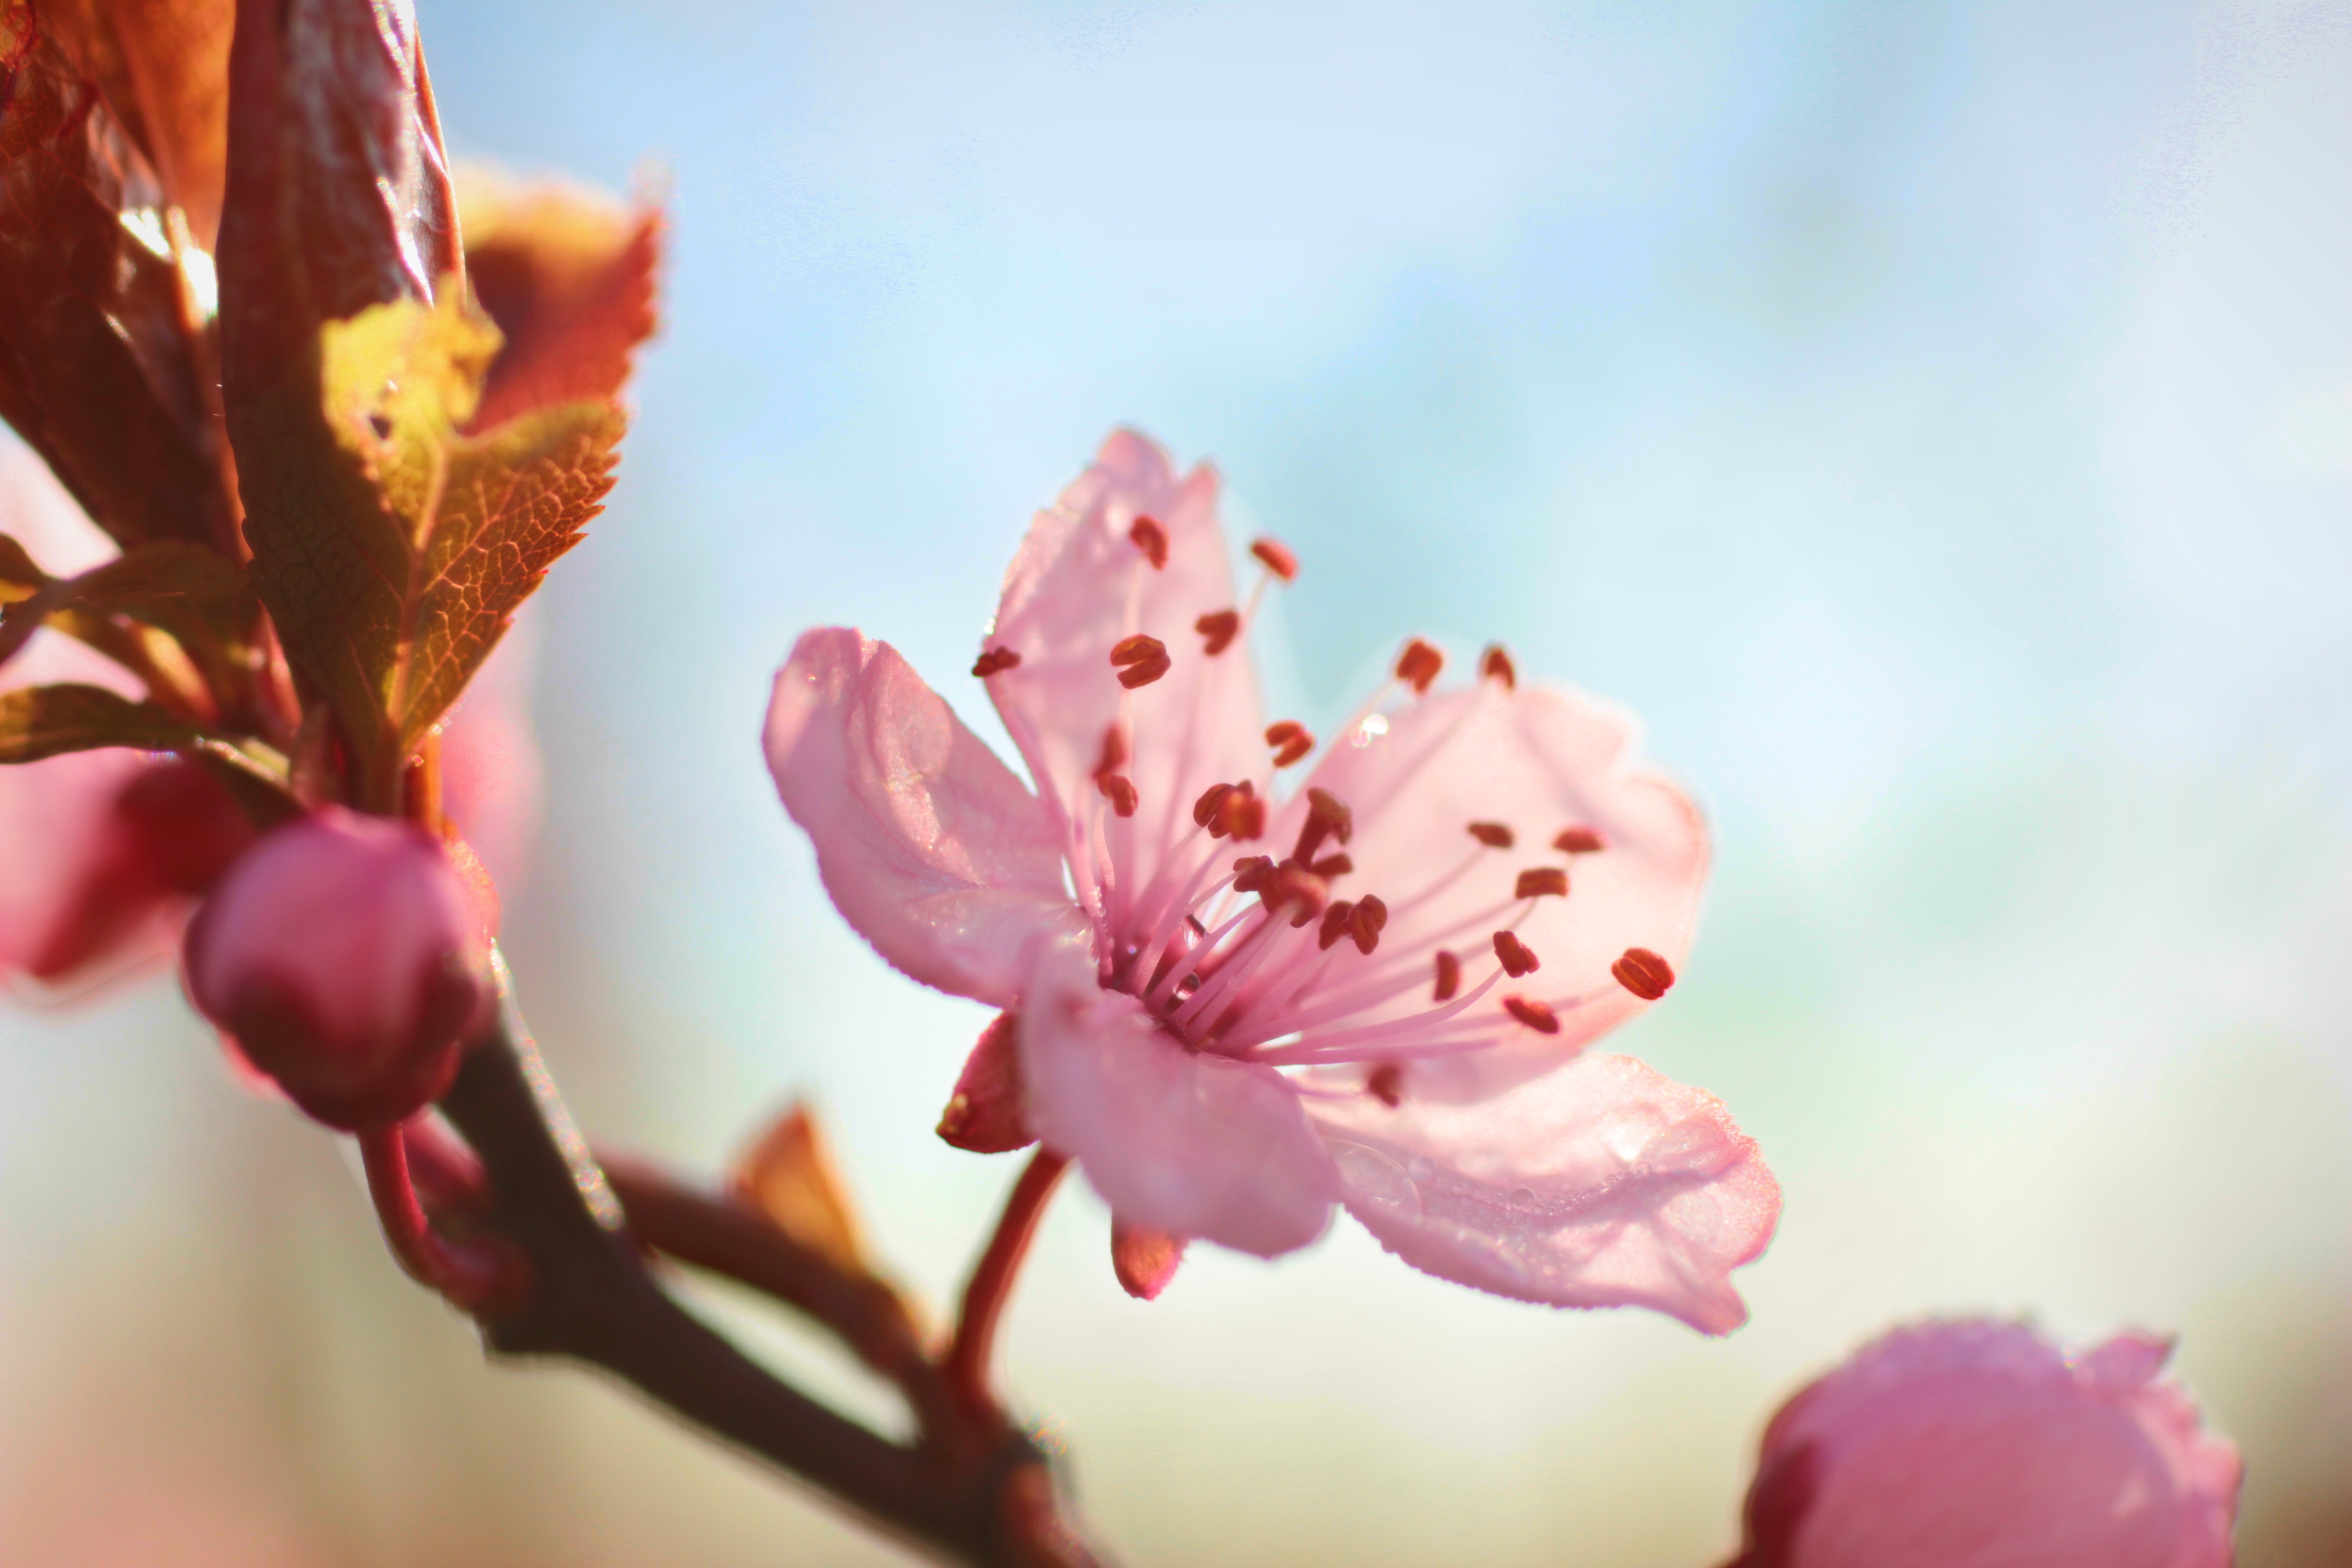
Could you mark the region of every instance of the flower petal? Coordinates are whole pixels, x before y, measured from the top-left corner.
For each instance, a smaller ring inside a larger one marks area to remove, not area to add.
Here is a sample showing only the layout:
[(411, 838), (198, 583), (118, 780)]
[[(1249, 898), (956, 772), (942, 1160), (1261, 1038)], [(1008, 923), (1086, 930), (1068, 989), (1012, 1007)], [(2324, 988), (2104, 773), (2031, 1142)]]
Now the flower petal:
[(1098, 988), (1092, 958), (1081, 943), (1055, 943), (1040, 956), (1020, 1020), (1024, 1070), (1031, 1099), (1031, 1120), (1047, 1146), (1076, 1158), (1122, 1222), (1271, 1257), (1304, 1246), (1322, 1233), (1339, 1189), (1339, 1173), (1304, 1111), (1295, 1085), (1270, 1068), (1186, 1049), (1155, 1024), (1134, 997)]
[[(1232, 573), (1217, 515), (1219, 476), (1204, 464), (1179, 480), (1165, 452), (1140, 434), (1121, 429), (1104, 442), (1094, 462), (1034, 524), (1008, 572), (996, 620), (985, 647), (1015, 652), (1020, 662), (988, 678), (991, 693), (1043, 795), (1076, 829), (1074, 865), (1094, 865), (1093, 824), (1105, 812), (1095, 777), (1108, 730), (1120, 725), (1129, 755), (1119, 769), (1137, 787), (1137, 815), (1103, 825), (1129, 884), (1113, 894), (1113, 919), (1160, 869), (1169, 846), (1193, 830), (1189, 810), (1207, 785), (1259, 774), (1266, 761), (1260, 703), (1244, 642), (1209, 657), (1195, 621), (1236, 605)], [(1113, 645), (1139, 634), (1163, 643), (1171, 664), (1165, 676), (1129, 691), (1108, 658)], [(1150, 518), (1166, 536), (1165, 566), (1157, 568), (1130, 533), (1140, 518)], [(1098, 887), (1106, 875), (1098, 865), (1090, 875)]]
[(1748, 1506), (1748, 1550), (1741, 1563), (1790, 1568), (1934, 1568), (1991, 1562), (2041, 1568), (2226, 1568), (2241, 1468), (2234, 1446), (2205, 1429), (2187, 1394), (2159, 1375), (2169, 1346), (2145, 1335), (2126, 1335), (2072, 1360), (2026, 1325), (1975, 1321), (1920, 1324), (1886, 1334), (1790, 1399), (1768, 1427)]
[(1566, 1306), (1642, 1305), (1667, 1312), (1710, 1334), (1729, 1331), (1747, 1317), (1728, 1271), (1759, 1257), (1774, 1230), (1780, 1195), (1753, 1142), (1740, 1133), (1714, 1097), (1667, 1079), (1633, 1058), (1591, 1053), (1482, 1104), (1456, 1105), (1407, 1096), (1393, 1109), (1367, 1094), (1324, 1101), (1313, 1112), (1343, 1172), (1345, 1205), (1391, 1251), (1423, 1270), (1507, 1297)]
[(940, 989), (1007, 1006), (1016, 998), (1030, 941), (1075, 921), (1047, 816), (1039, 802), (890, 647), (846, 628), (827, 628), (805, 634), (776, 679), (765, 732), (766, 756), (785, 806), (815, 843), (822, 879), (842, 914), (894, 967)]
[[(1630, 947), (1648, 948), (1679, 969), (1690, 944), (1709, 857), (1705, 820), (1677, 786), (1636, 761), (1636, 727), (1631, 717), (1572, 689), (1480, 680), (1475, 686), (1434, 693), (1384, 716), (1386, 723), (1338, 738), (1308, 782), (1349, 805), (1354, 819), (1350, 872), (1334, 887), (1337, 897), (1380, 896), (1390, 917), (1381, 938), (1381, 970), (1429, 972), (1441, 947), (1460, 959), (1465, 990), (1495, 969), (1492, 931), (1507, 926), (1541, 960), (1540, 974), (1511, 988), (1551, 1006), (1561, 1026), (1551, 1036), (1513, 1026), (1498, 994), (1448, 1026), (1449, 1037), (1492, 1030), (1503, 1048), (1420, 1064), (1407, 1072), (1416, 1095), (1475, 1099), (1547, 1069), (1647, 1005), (1612, 976), (1612, 966)], [(1429, 1007), (1425, 986), (1390, 996), (1324, 1026), (1349, 1030)], [(1309, 1014), (1358, 981), (1356, 965), (1331, 964), (1297, 1005)], [(1518, 899), (1519, 873), (1536, 868), (1566, 868), (1568, 895)], [(1595, 829), (1607, 847), (1570, 857), (1553, 844), (1568, 827)], [(1286, 844), (1306, 815), (1302, 800), (1280, 813), (1272, 839)], [(1472, 824), (1509, 829), (1510, 847), (1497, 847), (1469, 832)]]

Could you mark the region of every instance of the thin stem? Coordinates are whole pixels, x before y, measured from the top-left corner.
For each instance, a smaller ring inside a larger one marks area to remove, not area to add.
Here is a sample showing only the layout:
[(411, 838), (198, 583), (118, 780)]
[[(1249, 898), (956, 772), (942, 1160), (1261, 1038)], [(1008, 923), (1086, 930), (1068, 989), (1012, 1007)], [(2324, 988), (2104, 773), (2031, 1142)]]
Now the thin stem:
[(975, 1266), (964, 1295), (961, 1318), (943, 1368), (950, 1387), (976, 1412), (992, 1411), (996, 1405), (989, 1388), (989, 1366), (997, 1325), (1045, 1205), (1069, 1163), (1069, 1158), (1041, 1146), (1014, 1184), (995, 1230)]
[(523, 1289), (527, 1271), (519, 1258), (504, 1256), (495, 1243), (478, 1240), (452, 1241), (435, 1230), (424, 1213), (413, 1179), (400, 1127), (394, 1125), (362, 1131), (357, 1138), (369, 1191), (389, 1247), (406, 1273), (468, 1311), (483, 1310)]
[(988, 1449), (967, 1464), (896, 1445), (802, 1394), (678, 1306), (646, 1271), (605, 1178), (572, 1127), (519, 1015), (501, 963), (502, 1008), (498, 1021), (472, 1047), (440, 1109), (482, 1159), (490, 1201), (468, 1221), (520, 1251), (530, 1264), (530, 1289), (515, 1305), (482, 1314), (485, 1342), (499, 1355), (563, 1357), (610, 1371), (689, 1424), (828, 1492), (884, 1527), (950, 1559), (988, 1568), (1079, 1568), (1097, 1562), (1059, 1510), (1043, 1454), (1026, 1435), (997, 1422)]

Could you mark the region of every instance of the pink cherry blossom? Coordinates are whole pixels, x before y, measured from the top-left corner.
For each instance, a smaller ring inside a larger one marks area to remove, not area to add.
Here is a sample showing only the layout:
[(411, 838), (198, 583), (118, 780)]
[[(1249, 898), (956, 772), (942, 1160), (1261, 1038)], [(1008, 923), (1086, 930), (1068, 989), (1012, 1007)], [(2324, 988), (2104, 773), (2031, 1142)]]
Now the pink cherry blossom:
[(384, 1126), (405, 1118), (447, 1089), (463, 1035), (480, 1020), (492, 994), (487, 963), (496, 917), (437, 840), (418, 827), (329, 806), (270, 834), (232, 868), (189, 928), (184, 956), (188, 992), (198, 1009), (230, 1036), (247, 1061), (312, 1117), (342, 1129)]
[(2235, 1446), (2203, 1428), (2196, 1407), (2179, 1386), (2160, 1375), (2170, 1342), (2127, 1332), (2084, 1354), (2069, 1356), (2027, 1326), (1991, 1321), (1932, 1322), (1889, 1332), (1789, 1400), (1767, 1429), (1747, 1506), (1747, 1548), (1729, 1568), (2228, 1568), (2241, 1467)]
[[(1007, 1009), (1014, 1021), (1023, 1131), (1078, 1161), (1129, 1238), (1120, 1270), (1140, 1294), (1163, 1286), (1182, 1237), (1275, 1256), (1314, 1240), (1339, 1202), (1413, 1266), (1497, 1293), (1562, 1305), (1646, 1304), (1717, 1332), (1745, 1319), (1728, 1271), (1759, 1255), (1778, 1217), (1778, 1187), (1717, 1101), (1627, 1059), (1582, 1053), (1664, 989), (1687, 951), (1708, 855), (1702, 819), (1678, 789), (1634, 762), (1632, 721), (1578, 692), (1522, 683), (1499, 649), (1466, 682), (1434, 686), (1443, 656), (1416, 638), (1389, 679), (1325, 743), (1262, 710), (1248, 642), (1263, 593), (1297, 570), (1286, 549), (1260, 541), (1255, 582), (1237, 586), (1217, 517), (1219, 478), (1205, 465), (1180, 479), (1155, 444), (1122, 430), (1029, 531), (975, 668), (1037, 786), (1034, 791), (992, 754), (891, 647), (844, 628), (807, 633), (777, 679), (765, 739), (772, 770), (839, 910), (888, 962), (920, 981)], [(942, 1132), (982, 1119), (1003, 1148), (1006, 1116), (980, 1103), (1006, 1075), (993, 1060), (969, 1068)]]

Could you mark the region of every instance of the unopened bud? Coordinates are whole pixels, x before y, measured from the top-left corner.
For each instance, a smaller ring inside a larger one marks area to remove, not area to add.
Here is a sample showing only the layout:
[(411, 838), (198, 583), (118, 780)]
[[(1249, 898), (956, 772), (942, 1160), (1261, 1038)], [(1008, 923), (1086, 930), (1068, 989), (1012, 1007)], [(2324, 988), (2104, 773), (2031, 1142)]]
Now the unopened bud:
[(331, 1126), (354, 1131), (404, 1120), (446, 1091), (455, 1074), (463, 1041), (493, 1003), (488, 955), (496, 921), (484, 879), (464, 876), (442, 843), (418, 827), (329, 807), (267, 837), (230, 869), (189, 930), (184, 956), (187, 989), (197, 1008), (232, 1037), (246, 1058), (308, 1114)]

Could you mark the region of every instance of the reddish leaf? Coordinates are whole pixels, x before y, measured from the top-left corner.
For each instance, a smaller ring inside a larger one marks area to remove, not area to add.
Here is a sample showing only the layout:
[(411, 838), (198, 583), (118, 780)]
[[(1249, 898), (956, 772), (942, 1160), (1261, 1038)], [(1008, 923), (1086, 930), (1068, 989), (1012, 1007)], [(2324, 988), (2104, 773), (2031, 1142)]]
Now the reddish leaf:
[(225, 173), (228, 53), (235, 19), (234, 0), (39, 0), (37, 13), (85, 74), (98, 84), (107, 104), (161, 175), (168, 197), (184, 210), (196, 245), (210, 249), (217, 226)]
[(226, 546), (234, 528), (208, 401), (199, 310), (156, 177), (129, 136), (57, 43), (42, 33), (29, 6), (0, 0), (0, 412), (47, 460), (92, 519), (122, 544), (173, 538)]
[[(121, 616), (171, 635), (215, 691), (251, 668), (258, 615), (241, 572), (215, 551), (184, 542), (168, 541), (142, 545), (77, 577), (35, 583), (36, 590), (0, 614), (0, 663), (12, 657), (45, 621), (78, 636), (89, 630), (88, 617)], [(0, 540), (0, 601), (20, 593), (8, 580), (22, 574), (7, 556), (25, 554), (13, 540)], [(111, 654), (119, 650), (110, 640), (87, 637)]]
[(133, 701), (106, 689), (78, 683), (16, 688), (0, 693), (0, 763), (23, 763), (68, 752), (119, 745), (150, 751), (194, 749), (201, 738), (195, 731), (149, 704)]
[(656, 327), (655, 282), (663, 226), (658, 210), (630, 209), (594, 194), (557, 185), (514, 187), (479, 172), (467, 171), (459, 187), (467, 268), (478, 299), (505, 335), (505, 346), (492, 364), (472, 426), (478, 429), (563, 400), (614, 398), (630, 374), (633, 352)]
[(866, 1272), (863, 1238), (826, 1138), (806, 1106), (796, 1103), (773, 1122), (738, 1163), (730, 1182), (736, 1197), (758, 1209), (791, 1237), (829, 1258), (846, 1273)]

